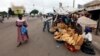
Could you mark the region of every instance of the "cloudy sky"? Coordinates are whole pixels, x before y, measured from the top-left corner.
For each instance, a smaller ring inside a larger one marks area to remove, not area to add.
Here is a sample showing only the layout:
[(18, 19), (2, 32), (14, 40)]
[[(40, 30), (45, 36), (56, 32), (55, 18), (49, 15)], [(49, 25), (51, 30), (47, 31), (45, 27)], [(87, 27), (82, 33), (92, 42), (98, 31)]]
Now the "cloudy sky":
[[(73, 3), (73, 0), (0, 0), (0, 11), (7, 11), (10, 6), (11, 8), (11, 4), (17, 5), (21, 5), (25, 6), (27, 12), (29, 12), (33, 9), (35, 8), (41, 11), (45, 11), (43, 10), (48, 11), (52, 11), (52, 8), (58, 6), (60, 1), (61, 2), (63, 3), (63, 6), (68, 6), (72, 7)], [(93, 0), (76, 0), (75, 3), (76, 8), (78, 4), (82, 4), (82, 5), (91, 1)]]

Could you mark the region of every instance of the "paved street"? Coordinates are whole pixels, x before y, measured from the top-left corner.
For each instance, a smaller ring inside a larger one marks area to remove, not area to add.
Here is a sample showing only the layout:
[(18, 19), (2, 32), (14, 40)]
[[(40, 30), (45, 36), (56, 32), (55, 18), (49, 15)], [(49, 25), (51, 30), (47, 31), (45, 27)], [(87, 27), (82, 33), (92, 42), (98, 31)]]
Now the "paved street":
[[(23, 45), (19, 47), (15, 47), (17, 46), (17, 40), (16, 42), (17, 38), (17, 34), (16, 34), (17, 32), (15, 24), (15, 19), (17, 18), (13, 18), (13, 21), (12, 19), (4, 21), (3, 25), (1, 22), (0, 25), (0, 56), (92, 56), (87, 54), (86, 54), (80, 51), (75, 53), (73, 53), (67, 50), (64, 46), (57, 47), (56, 48), (57, 44), (53, 38), (53, 35), (47, 32), (42, 32), (42, 23), (40, 19), (41, 18), (36, 17), (34, 18), (32, 18), (28, 20), (28, 22), (29, 36), (30, 38), (28, 43)], [(100, 56), (100, 52), (96, 49), (95, 48), (96, 54), (95, 56)], [(94, 39), (95, 41), (95, 38)]]

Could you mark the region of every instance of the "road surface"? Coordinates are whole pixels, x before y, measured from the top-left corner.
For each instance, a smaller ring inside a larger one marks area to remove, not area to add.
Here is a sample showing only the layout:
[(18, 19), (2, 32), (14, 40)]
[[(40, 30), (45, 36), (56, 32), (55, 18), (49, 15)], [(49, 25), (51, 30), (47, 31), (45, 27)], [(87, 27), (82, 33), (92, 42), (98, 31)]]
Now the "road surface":
[[(17, 46), (17, 40), (16, 42), (17, 38), (17, 36), (16, 32), (17, 34), (15, 23), (15, 19), (17, 18), (13, 18), (13, 20), (11, 19), (6, 21), (2, 24), (1, 22), (0, 24), (0, 56), (91, 56), (93, 55), (89, 55), (84, 53), (80, 51), (75, 53), (73, 53), (67, 50), (64, 46), (60, 46), (58, 49), (57, 44), (53, 38), (53, 35), (47, 32), (42, 32), (42, 26), (43, 28), (41, 20), (37, 17), (31, 19), (30, 19), (29, 18), (28, 22), (29, 36), (30, 38), (28, 43), (23, 45), (19, 47), (15, 47)], [(100, 52), (98, 50), (94, 50), (96, 51), (96, 55), (94, 56), (100, 56)]]

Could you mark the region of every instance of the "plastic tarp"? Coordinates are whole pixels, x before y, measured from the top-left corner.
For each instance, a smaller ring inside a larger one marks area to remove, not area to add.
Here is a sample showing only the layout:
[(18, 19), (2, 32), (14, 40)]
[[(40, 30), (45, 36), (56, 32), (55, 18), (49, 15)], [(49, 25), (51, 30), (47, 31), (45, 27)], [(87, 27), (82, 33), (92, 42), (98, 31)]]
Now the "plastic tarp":
[(84, 16), (83, 16), (79, 18), (78, 19), (77, 23), (78, 23), (84, 27), (85, 29), (85, 26), (93, 27), (96, 28), (97, 24), (97, 22), (91, 19)]
[(66, 8), (68, 7), (65, 7), (63, 8), (69, 12), (74, 12), (78, 10), (78, 9), (70, 7)]
[(73, 12), (77, 11), (77, 9), (69, 7), (61, 7), (53, 9), (55, 10), (57, 14), (68, 14), (69, 12)]
[(56, 14), (62, 14), (60, 15), (68, 14), (68, 13), (65, 9), (61, 7), (62, 8), (58, 8), (54, 9), (56, 12)]

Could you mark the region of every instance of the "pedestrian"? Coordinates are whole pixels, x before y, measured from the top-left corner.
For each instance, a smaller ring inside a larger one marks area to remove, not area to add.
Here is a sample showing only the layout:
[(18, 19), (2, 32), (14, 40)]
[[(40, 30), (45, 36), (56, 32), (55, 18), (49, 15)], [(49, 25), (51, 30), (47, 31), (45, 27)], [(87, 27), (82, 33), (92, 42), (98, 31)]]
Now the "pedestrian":
[(48, 32), (49, 32), (50, 27), (50, 23), (52, 19), (52, 17), (48, 17), (47, 15), (44, 15), (43, 20), (43, 24), (44, 24), (43, 28), (43, 32), (45, 32), (46, 27)]
[(29, 38), (27, 28), (27, 23), (25, 19), (23, 19), (21, 14), (19, 15), (18, 16), (18, 20), (17, 18), (16, 23), (18, 34), (17, 40), (18, 42), (17, 48), (18, 47), (24, 43), (26, 43), (27, 42)]
[(4, 16), (2, 15), (0, 15), (0, 21), (2, 24), (4, 20)]

